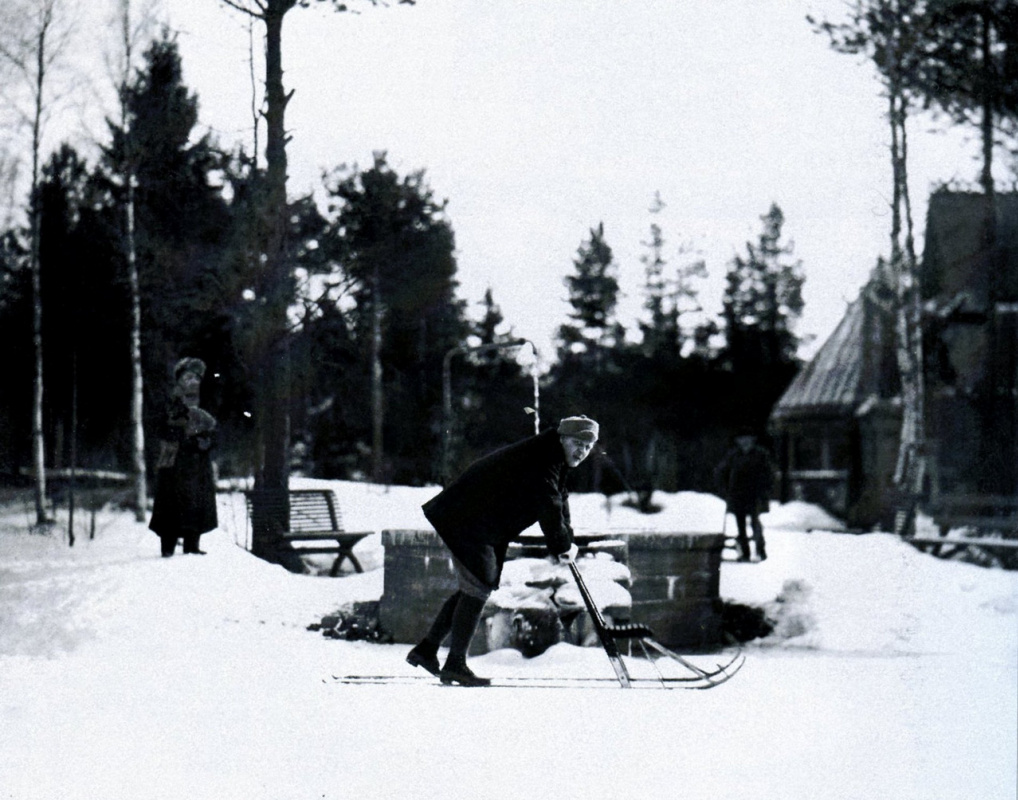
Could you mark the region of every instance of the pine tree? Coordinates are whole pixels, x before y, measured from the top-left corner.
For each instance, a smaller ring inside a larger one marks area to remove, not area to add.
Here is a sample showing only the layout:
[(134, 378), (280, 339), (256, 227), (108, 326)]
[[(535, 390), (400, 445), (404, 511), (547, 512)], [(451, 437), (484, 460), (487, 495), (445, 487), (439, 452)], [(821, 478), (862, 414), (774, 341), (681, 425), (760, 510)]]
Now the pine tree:
[[(104, 152), (104, 165), (111, 174), (109, 189), (112, 202), (122, 209), (128, 192), (133, 193), (135, 257), (139, 283), (142, 359), (145, 390), (145, 416), (151, 426), (165, 404), (170, 366), (183, 355), (209, 356), (199, 350), (199, 343), (206, 340), (205, 327), (214, 323), (219, 310), (240, 298), (225, 294), (238, 288), (223, 280), (224, 256), (232, 219), (220, 189), (211, 181), (211, 174), (224, 163), (207, 135), (194, 139), (192, 135), (198, 121), (198, 98), (184, 85), (179, 51), (172, 35), (166, 31), (143, 52), (143, 65), (122, 90), (125, 114), (122, 120), (107, 120), (112, 140)], [(117, 228), (124, 274), (128, 277), (127, 249), (123, 245), (128, 232), (123, 216)], [(125, 186), (120, 176), (133, 173), (134, 184)]]
[(581, 243), (573, 263), (576, 273), (564, 278), (569, 294), (569, 302), (573, 309), (569, 316), (572, 321), (559, 329), (559, 360), (565, 362), (577, 362), (585, 368), (590, 368), (597, 374), (607, 370), (610, 350), (624, 343), (624, 330), (615, 317), (619, 293), (617, 270), (612, 250), (605, 240), (603, 221), (590, 230), (590, 238)]
[(71, 146), (62, 145), (43, 167), (40, 194), (42, 293), (47, 312), (43, 327), (44, 347), (48, 355), (45, 371), (48, 398), (45, 406), (53, 466), (119, 467), (125, 459), (123, 419), (127, 415), (129, 386), (125, 342), (128, 317), (128, 305), (115, 238), (109, 235), (115, 223), (114, 209), (109, 205), (103, 183)]
[(452, 448), (454, 464), (450, 464), (450, 472), (454, 475), (477, 457), (533, 433), (533, 419), (529, 413), (535, 413), (532, 378), (525, 374), (516, 358), (520, 340), (506, 322), (501, 309), (494, 299), (492, 290), (488, 287), (480, 304), (483, 310), (481, 319), (470, 326), (469, 346), (478, 349), (453, 362), (454, 394), (453, 398), (455, 411), (453, 433), (457, 446)]
[[(272, 495), (274, 508), (286, 510), (289, 467), (290, 358), (289, 353), (288, 308), (294, 299), (293, 278), (286, 237), (288, 227), (287, 164), (285, 112), (292, 93), (286, 93), (283, 82), (282, 33), (285, 16), (296, 7), (307, 8), (313, 0), (220, 0), (223, 4), (263, 24), (265, 29), (265, 75), (266, 169), (254, 197), (255, 223), (253, 242), (257, 250), (256, 264), (259, 270), (258, 297), (262, 304), (260, 324), (264, 331), (257, 403), (258, 433), (256, 480), (259, 490)], [(333, 7), (340, 11), (350, 10), (348, 4), (332, 0)], [(399, 4), (413, 5), (414, 0), (398, 0)], [(285, 519), (279, 518), (273, 524), (286, 525)]]
[(762, 215), (763, 229), (756, 243), (746, 243), (746, 255), (734, 257), (726, 277), (722, 315), (725, 344), (718, 357), (722, 373), (712, 378), (712, 390), (726, 406), (721, 418), (731, 427), (747, 424), (761, 427), (771, 409), (798, 369), (796, 354), (799, 340), (793, 329), (803, 307), (801, 262), (788, 260), (794, 245), (781, 243), (784, 216), (777, 204), (773, 204), (767, 214)]
[(389, 165), (384, 153), (376, 153), (372, 169), (335, 170), (326, 188), (332, 200), (330, 232), (324, 237), (352, 285), (352, 328), (370, 369), (372, 392), (372, 470), (377, 480), (396, 479), (417, 483), (434, 476), (440, 422), (437, 413), (441, 406), (441, 364), (445, 351), (462, 343), (467, 333), (462, 301), (455, 299), (456, 279), (455, 241), (452, 227), (445, 215), (445, 202), (436, 200), (421, 170), (401, 178)]
[(762, 216), (763, 229), (756, 244), (746, 243), (747, 256), (736, 256), (727, 275), (723, 303), (726, 341), (726, 356), (735, 371), (763, 371), (794, 362), (799, 341), (793, 329), (803, 307), (801, 288), (804, 280), (800, 261), (788, 261), (784, 258), (794, 252), (794, 244), (781, 244), (784, 216), (778, 204), (772, 204), (768, 213)]
[(913, 66), (903, 74), (905, 85), (928, 105), (934, 105), (947, 113), (954, 122), (974, 126), (979, 130), (982, 144), (982, 166), (980, 182), (987, 197), (993, 194), (992, 162), (997, 133), (1014, 136), (1018, 131), (1018, 11), (1013, 0), (928, 0), (928, 8), (919, 23), (924, 41)]
[(674, 331), (677, 355), (685, 353), (687, 342), (695, 340), (697, 325), (684, 322), (684, 317), (691, 317), (695, 320), (703, 310), (699, 297), (699, 284), (708, 278), (706, 262), (702, 257), (694, 253), (690, 245), (683, 245), (678, 253), (685, 259), (676, 271), (676, 277), (669, 293), (669, 330)]
[[(23, 421), (31, 419), (34, 364), (34, 353), (31, 347), (16, 346), (8, 348), (6, 370), (7, 379), (0, 382), (0, 468), (9, 473), (16, 472), (20, 465), (31, 460), (33, 448), (30, 427)], [(26, 335), (32, 328), (32, 283), (26, 243), (16, 230), (7, 230), (0, 237), (0, 340), (7, 342), (26, 342)]]
[(645, 354), (651, 357), (662, 352), (674, 340), (675, 332), (674, 328), (675, 316), (667, 313), (665, 305), (666, 282), (664, 276), (664, 268), (667, 263), (663, 256), (664, 240), (661, 227), (655, 219), (666, 206), (656, 191), (649, 212), (655, 220), (650, 225), (649, 240), (642, 243), (647, 250), (639, 259), (644, 266), (644, 291), (645, 295), (644, 308), (648, 313), (649, 320), (638, 323), (643, 336), (642, 347)]

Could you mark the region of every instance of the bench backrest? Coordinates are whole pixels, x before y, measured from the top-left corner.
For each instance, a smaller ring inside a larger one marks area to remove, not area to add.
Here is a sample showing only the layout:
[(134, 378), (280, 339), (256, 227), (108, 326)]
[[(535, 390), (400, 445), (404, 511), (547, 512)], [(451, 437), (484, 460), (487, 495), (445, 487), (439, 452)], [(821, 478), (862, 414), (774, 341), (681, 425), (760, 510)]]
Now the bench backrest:
[(1011, 516), (1018, 514), (1018, 496), (1010, 495), (953, 494), (955, 495), (944, 495), (937, 499), (933, 506), (934, 513), (949, 515)]
[[(334, 491), (325, 489), (288, 490), (287, 496), (289, 504), (289, 532), (334, 531), (343, 531), (342, 520)], [(268, 511), (268, 517), (277, 517), (272, 511), (277, 510), (281, 499), (279, 493), (271, 492), (263, 494), (253, 491), (245, 492), (249, 517), (254, 520), (255, 506)]]
[(343, 529), (337, 502), (333, 490), (292, 490), (290, 494), (290, 532), (305, 531), (335, 530), (339, 532)]

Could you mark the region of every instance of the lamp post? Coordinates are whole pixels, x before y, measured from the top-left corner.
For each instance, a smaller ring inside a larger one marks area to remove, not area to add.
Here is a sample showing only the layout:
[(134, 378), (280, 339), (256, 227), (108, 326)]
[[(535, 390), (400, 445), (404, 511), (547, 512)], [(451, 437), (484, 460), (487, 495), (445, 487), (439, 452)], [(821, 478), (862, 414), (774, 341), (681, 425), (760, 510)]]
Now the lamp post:
[(528, 339), (520, 338), (505, 342), (482, 345), (476, 347), (458, 346), (451, 349), (444, 354), (442, 375), (443, 387), (443, 447), (442, 480), (443, 486), (447, 486), (450, 480), (451, 432), (452, 422), (451, 361), (455, 355), (487, 352), (518, 347), (529, 344), (535, 354), (532, 367), (534, 430), (535, 434), (539, 433), (540, 427), (538, 360), (538, 351), (533, 342)]

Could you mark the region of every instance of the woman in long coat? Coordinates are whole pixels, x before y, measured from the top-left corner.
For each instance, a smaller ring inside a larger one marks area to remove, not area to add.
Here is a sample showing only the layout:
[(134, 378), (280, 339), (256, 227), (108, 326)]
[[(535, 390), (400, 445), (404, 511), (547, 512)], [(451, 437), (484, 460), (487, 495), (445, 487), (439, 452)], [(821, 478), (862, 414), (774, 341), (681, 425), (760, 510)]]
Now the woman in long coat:
[(183, 358), (174, 367), (175, 382), (169, 406), (161, 424), (156, 490), (149, 528), (160, 536), (163, 557), (173, 556), (178, 538), (183, 538), (183, 552), (187, 554), (205, 554), (199, 548), (200, 535), (217, 527), (215, 483), (210, 452), (215, 442), (216, 419), (199, 407), (200, 385), (206, 369), (204, 362), (196, 358)]

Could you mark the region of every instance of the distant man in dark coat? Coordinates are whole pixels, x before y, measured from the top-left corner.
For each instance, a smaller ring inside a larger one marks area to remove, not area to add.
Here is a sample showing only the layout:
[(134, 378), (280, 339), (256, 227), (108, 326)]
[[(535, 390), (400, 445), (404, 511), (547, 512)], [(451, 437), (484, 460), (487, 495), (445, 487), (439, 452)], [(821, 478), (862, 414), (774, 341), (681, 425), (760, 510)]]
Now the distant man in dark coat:
[[(459, 478), (423, 506), (424, 513), (451, 551), (457, 573), (458, 589), (443, 605), (426, 637), (408, 653), (407, 661), (439, 676), (443, 683), (470, 686), (488, 685), (491, 681), (476, 676), (466, 664), (466, 654), (488, 596), (498, 587), (509, 543), (536, 522), (541, 526), (549, 553), (565, 563), (573, 559), (577, 552), (571, 527), (566, 480), (568, 470), (579, 465), (591, 451), (598, 437), (598, 423), (584, 416), (563, 418), (556, 427), (494, 452), (470, 465)], [(448, 634), (450, 640), (448, 658), (440, 670), (436, 651)]]
[(750, 548), (747, 536), (746, 517), (750, 518), (758, 560), (767, 558), (762, 525), (758, 516), (762, 510), (766, 510), (773, 481), (773, 468), (769, 452), (757, 442), (756, 435), (752, 430), (744, 429), (735, 437), (735, 444), (728, 452), (716, 471), (717, 482), (727, 502), (727, 510), (735, 516), (737, 527), (737, 541), (740, 551), (739, 561), (750, 561)]
[(206, 369), (204, 362), (196, 358), (182, 358), (174, 367), (175, 383), (168, 408), (161, 425), (155, 498), (149, 528), (160, 536), (162, 557), (173, 556), (178, 538), (183, 538), (183, 553), (188, 554), (204, 554), (199, 547), (200, 535), (217, 527), (216, 493), (210, 452), (215, 440), (216, 421), (213, 416), (199, 407), (200, 385)]

